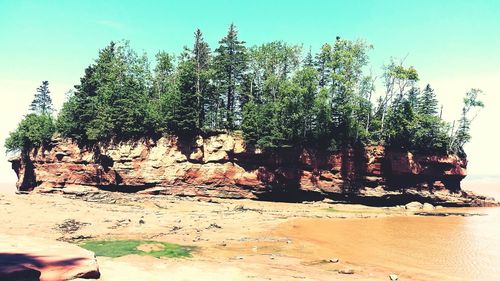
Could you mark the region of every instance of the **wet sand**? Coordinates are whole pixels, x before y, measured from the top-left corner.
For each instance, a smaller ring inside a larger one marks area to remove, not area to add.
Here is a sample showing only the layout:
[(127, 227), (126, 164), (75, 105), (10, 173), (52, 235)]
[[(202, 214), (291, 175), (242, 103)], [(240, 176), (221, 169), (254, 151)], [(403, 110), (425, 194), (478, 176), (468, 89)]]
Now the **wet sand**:
[[(198, 247), (190, 259), (158, 259), (140, 256), (127, 256), (115, 259), (103, 257), (98, 258), (103, 280), (214, 280), (388, 280), (388, 274), (397, 273), (401, 280), (492, 280), (491, 276), (499, 277), (500, 259), (499, 209), (453, 209), (444, 211), (459, 212), (488, 212), (489, 216), (457, 217), (419, 217), (401, 208), (376, 208), (357, 205), (343, 205), (322, 203), (279, 203), (244, 200), (229, 200), (198, 198), (181, 198), (169, 196), (145, 196), (105, 193), (73, 199), (58, 195), (17, 195), (0, 193), (0, 233), (14, 235), (34, 235), (45, 238), (74, 242), (84, 239), (118, 239), (127, 238), (165, 241)], [(69, 232), (59, 226), (70, 219), (83, 223), (79, 229)], [(354, 270), (354, 274), (339, 274), (346, 269)], [(338, 264), (324, 261), (339, 258)]]

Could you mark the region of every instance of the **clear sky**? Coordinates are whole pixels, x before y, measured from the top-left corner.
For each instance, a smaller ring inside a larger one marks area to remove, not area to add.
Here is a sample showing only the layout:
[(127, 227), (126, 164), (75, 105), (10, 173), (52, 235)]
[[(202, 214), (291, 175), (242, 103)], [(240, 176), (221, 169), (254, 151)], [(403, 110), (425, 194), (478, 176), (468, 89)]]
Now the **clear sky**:
[[(370, 68), (374, 74), (380, 74), (382, 65), (392, 57), (406, 57), (406, 65), (413, 65), (419, 72), (422, 86), (428, 83), (432, 85), (444, 107), (444, 118), (451, 120), (458, 117), (463, 94), (472, 87), (483, 88), (486, 107), (473, 125), (472, 133), (473, 141), (465, 147), (469, 155), (469, 172), (472, 177), (500, 176), (499, 162), (500, 156), (498, 126), (500, 118), (500, 1), (491, 0), (475, 1), (444, 0), (436, 1), (330, 1), (257, 0), (209, 1), (44, 1), (0, 0), (0, 144), (15, 127), (27, 110), (35, 92), (42, 80), (49, 80), (55, 106), (59, 109), (65, 97), (64, 93), (79, 81), (85, 68), (96, 58), (98, 50), (113, 40), (128, 39), (135, 50), (147, 52), (151, 58), (160, 50), (179, 53), (184, 45), (192, 45), (194, 29), (200, 28), (213, 49), (219, 39), (224, 36), (230, 23), (235, 22), (241, 37), (250, 46), (276, 40), (299, 44), (316, 51), (324, 42), (332, 42), (337, 35), (347, 39), (365, 39), (375, 47), (370, 54)], [(16, 178), (4, 153), (0, 153), (0, 182), (14, 182)]]

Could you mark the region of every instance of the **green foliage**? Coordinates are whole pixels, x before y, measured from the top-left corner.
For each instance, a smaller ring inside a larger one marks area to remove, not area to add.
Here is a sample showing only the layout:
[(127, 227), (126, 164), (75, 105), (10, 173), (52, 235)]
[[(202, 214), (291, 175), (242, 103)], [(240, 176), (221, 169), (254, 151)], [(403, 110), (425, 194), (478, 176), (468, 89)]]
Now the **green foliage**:
[(333, 111), (333, 119), (337, 138), (336, 142), (352, 144), (361, 140), (361, 136), (364, 132), (365, 123), (368, 112), (362, 109), (370, 106), (370, 102), (363, 94), (363, 67), (367, 64), (368, 60), (367, 51), (372, 47), (361, 41), (351, 41), (338, 38), (331, 52), (331, 61), (329, 64), (331, 67), (331, 79), (332, 83), (330, 88)]
[(106, 140), (114, 137), (123, 138), (130, 138), (143, 135), (157, 131), (155, 126), (159, 123), (156, 117), (150, 115), (153, 111), (149, 103), (152, 98), (151, 89), (151, 75), (146, 55), (138, 56), (129, 46), (127, 41), (117, 45), (112, 41), (105, 49), (101, 50), (95, 64), (88, 67), (79, 85), (75, 86), (76, 91), (63, 106), (59, 119), (58, 126), (64, 136), (70, 137), (83, 141)]
[(37, 88), (35, 96), (30, 106), (30, 110), (38, 114), (51, 114), (53, 110), (52, 105), (52, 100), (50, 96), (50, 91), (48, 87), (49, 83), (48, 81), (43, 81), (41, 86)]
[[(70, 91), (55, 123), (59, 133), (82, 143), (157, 136), (173, 134), (189, 138), (195, 135), (223, 129), (232, 132), (241, 129), (248, 144), (263, 148), (304, 146), (335, 151), (346, 147), (370, 144), (382, 144), (393, 148), (424, 152), (463, 153), (463, 147), (470, 139), (470, 126), (478, 110), (485, 105), (479, 100), (480, 91), (475, 89), (467, 93), (461, 118), (452, 126), (440, 119), (436, 94), (429, 84), (423, 89), (418, 88), (419, 74), (414, 67), (392, 60), (384, 68), (382, 79), (384, 87), (376, 102), (371, 100), (375, 92), (376, 76), (366, 73), (369, 52), (372, 46), (363, 41), (337, 38), (334, 42), (325, 43), (315, 55), (311, 49), (302, 58), (302, 46), (279, 41), (273, 41), (246, 49), (244, 41), (239, 40), (236, 28), (232, 23), (227, 33), (220, 41), (213, 55), (200, 30), (195, 31), (193, 49), (186, 48), (179, 58), (162, 51), (157, 53), (154, 68), (150, 70), (148, 56), (138, 54), (132, 50), (127, 42), (111, 43), (99, 52), (97, 59), (87, 67), (74, 91)], [(54, 125), (48, 114), (51, 110), (48, 82), (44, 81), (32, 104), (32, 110), (42, 115), (29, 115), (11, 135), (5, 145), (10, 150), (22, 149), (46, 143), (54, 131)]]
[(55, 131), (55, 127), (54, 122), (51, 116), (46, 114), (39, 115), (35, 114), (28, 114), (19, 124), (16, 130), (10, 133), (9, 137), (5, 140), (5, 148), (9, 151), (20, 151), (44, 145), (50, 141)]
[(180, 62), (178, 69), (179, 91), (179, 98), (173, 118), (173, 124), (172, 126), (174, 131), (184, 136), (191, 136), (197, 132), (198, 117), (199, 118), (197, 109), (198, 107), (196, 92), (196, 66), (194, 61), (190, 59)]
[(30, 106), (30, 110), (34, 112), (25, 116), (23, 120), (18, 125), (15, 131), (11, 132), (5, 142), (4, 146), (8, 152), (21, 151), (26, 151), (31, 148), (45, 145), (50, 142), (51, 138), (56, 130), (53, 118), (50, 114), (52, 113), (52, 101), (50, 96), (50, 92), (48, 88), (48, 81), (43, 81), (41, 86), (37, 88), (37, 92)]
[(253, 145), (257, 144), (260, 139), (264, 136), (264, 129), (266, 125), (266, 121), (263, 114), (260, 110), (260, 106), (252, 100), (245, 104), (243, 111), (243, 117), (241, 129), (243, 130), (246, 142)]
[(212, 74), (210, 49), (208, 45), (204, 40), (201, 32), (198, 28), (195, 34), (195, 41), (192, 52), (193, 59), (195, 63), (195, 84), (196, 106), (196, 110), (198, 117), (197, 126), (202, 129), (205, 124), (205, 112), (209, 99), (213, 97), (213, 88), (210, 84), (210, 77)]
[[(239, 118), (236, 107), (240, 102), (241, 96), (240, 87), (244, 78), (244, 73), (247, 67), (247, 56), (245, 42), (238, 39), (238, 33), (234, 24), (231, 24), (228, 31), (227, 35), (219, 41), (220, 46), (216, 50), (216, 55), (214, 60), (215, 74), (217, 89), (218, 94), (223, 97), (225, 104), (225, 114), (224, 127), (231, 130), (236, 128), (236, 123)], [(218, 109), (222, 111), (222, 107)]]
[(323, 87), (328, 85), (330, 81), (330, 75), (331, 71), (330, 67), (332, 56), (331, 51), (332, 53), (332, 48), (330, 44), (326, 43), (321, 47), (320, 54), (319, 52), (316, 56), (316, 60), (315, 62), (316, 68), (319, 74), (319, 87)]
[(420, 99), (418, 99), (418, 113), (424, 115), (430, 116), (437, 115), (438, 111), (438, 101), (434, 92), (434, 91), (428, 83), (422, 92), (421, 91)]
[(463, 105), (461, 118), (459, 119), (458, 126), (457, 130), (453, 131), (452, 129), (452, 135), (449, 147), (450, 150), (455, 153), (465, 155), (463, 147), (471, 139), (470, 132), (470, 126), (472, 122), (476, 117), (480, 109), (484, 108), (484, 103), (479, 99), (482, 91), (478, 89), (472, 89), (467, 92), (463, 100), (464, 105)]
[(146, 120), (147, 127), (152, 128), (155, 133), (161, 134), (166, 133), (173, 127), (173, 123), (175, 108), (179, 101), (179, 97), (176, 80), (176, 70), (174, 62), (175, 58), (171, 55), (162, 51), (156, 54), (156, 67), (154, 68), (152, 82), (153, 80), (153, 96), (152, 96), (149, 104), (147, 117), (150, 118)]
[[(158, 258), (164, 257), (173, 258), (191, 257), (191, 253), (194, 249), (194, 247), (183, 246), (170, 243), (145, 240), (88, 240), (79, 245), (82, 247), (93, 252), (98, 256), (117, 257), (134, 254), (137, 255), (152, 256)], [(139, 250), (139, 247), (143, 246), (152, 245), (152, 251), (145, 251)]]

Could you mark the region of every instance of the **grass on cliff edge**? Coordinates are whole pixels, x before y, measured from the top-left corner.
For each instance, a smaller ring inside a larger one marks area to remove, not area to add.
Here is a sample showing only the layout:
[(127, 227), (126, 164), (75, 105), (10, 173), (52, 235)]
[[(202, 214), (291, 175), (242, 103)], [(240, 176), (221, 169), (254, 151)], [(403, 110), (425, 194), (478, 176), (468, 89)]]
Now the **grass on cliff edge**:
[[(88, 240), (78, 245), (81, 247), (94, 252), (96, 256), (119, 257), (132, 254), (153, 256), (157, 258), (164, 257), (174, 258), (191, 257), (191, 253), (195, 248), (191, 246), (184, 246), (170, 243), (144, 240)], [(152, 247), (148, 250), (141, 250), (141, 247), (147, 247), (148, 245)]]

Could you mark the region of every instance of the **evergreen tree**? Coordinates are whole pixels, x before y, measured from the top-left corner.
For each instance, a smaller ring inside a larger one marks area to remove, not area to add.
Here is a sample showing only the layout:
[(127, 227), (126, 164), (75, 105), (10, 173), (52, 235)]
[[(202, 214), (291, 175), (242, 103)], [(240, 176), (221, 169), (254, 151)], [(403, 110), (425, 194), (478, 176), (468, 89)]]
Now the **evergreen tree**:
[(421, 92), (419, 88), (417, 87), (413, 87), (409, 90), (408, 95), (408, 100), (412, 108), (415, 112), (421, 113), (420, 111), (422, 99), (421, 98)]
[(426, 115), (433, 116), (437, 115), (438, 111), (438, 101), (434, 92), (434, 91), (428, 83), (422, 92), (418, 103), (418, 109), (419, 107), (418, 113), (421, 114)]
[[(117, 45), (112, 41), (107, 47), (101, 50), (95, 64), (88, 67), (80, 85), (75, 86), (76, 90), (61, 112), (63, 116), (59, 125), (64, 135), (82, 140), (108, 140), (112, 138), (129, 138), (150, 133), (151, 129), (146, 122), (150, 119), (148, 115), (148, 103), (151, 99), (151, 80), (147, 59), (144, 55), (140, 57), (130, 48), (127, 42)], [(75, 111), (68, 108), (79, 108)]]
[[(461, 117), (453, 128), (438, 116), (437, 100), (433, 89), (428, 84), (422, 91), (415, 85), (419, 78), (415, 69), (393, 61), (385, 67), (383, 78), (385, 92), (374, 105), (371, 100), (376, 79), (363, 73), (368, 61), (367, 51), (372, 47), (361, 41), (337, 39), (334, 44), (324, 44), (314, 60), (310, 49), (301, 59), (301, 46), (275, 41), (246, 49), (243, 42), (239, 40), (236, 28), (231, 25), (226, 36), (222, 39), (213, 59), (201, 32), (196, 29), (193, 50), (186, 49), (176, 66), (173, 55), (162, 52), (157, 53), (154, 71), (150, 71), (146, 55), (139, 55), (130, 48), (127, 42), (111, 43), (99, 52), (98, 58), (87, 68), (75, 90), (70, 92), (57, 119), (57, 131), (82, 143), (157, 136), (168, 133), (191, 138), (203, 130), (236, 129), (240, 127), (248, 143), (263, 148), (272, 148), (296, 146), (312, 146), (333, 151), (355, 145), (374, 143), (411, 151), (464, 154), (463, 147), (470, 139), (470, 126), (478, 109), (484, 106), (479, 99), (480, 90), (474, 89), (466, 94)], [(28, 115), (6, 141), (7, 150), (22, 150), (48, 143), (55, 129), (50, 115), (52, 108), (47, 81), (38, 88), (31, 108), (36, 114)]]
[(309, 48), (309, 50), (305, 57), (303, 61), (303, 66), (306, 67), (310, 67), (310, 68), (314, 67), (314, 60), (312, 54), (311, 48)]
[(192, 136), (199, 131), (197, 126), (198, 122), (197, 105), (198, 107), (196, 92), (196, 82), (197, 78), (196, 73), (196, 62), (188, 57), (186, 54), (179, 64), (178, 69), (178, 93), (179, 97), (177, 101), (176, 109), (173, 120), (173, 128), (176, 133), (184, 137), (187, 136)]
[(197, 100), (198, 124), (199, 129), (203, 127), (205, 120), (205, 107), (206, 99), (210, 96), (209, 89), (210, 85), (209, 82), (210, 55), (210, 49), (208, 45), (204, 40), (201, 32), (198, 28), (195, 33), (195, 41), (192, 52), (193, 53), (193, 57), (196, 63), (196, 79), (195, 92)]
[(243, 130), (246, 143), (254, 145), (260, 140), (263, 135), (262, 129), (265, 127), (265, 120), (263, 120), (263, 115), (260, 109), (258, 104), (251, 100), (246, 103), (243, 109), (243, 117), (241, 129)]
[(217, 74), (217, 81), (219, 93), (225, 97), (225, 128), (230, 129), (235, 129), (238, 116), (237, 107), (239, 103), (239, 87), (244, 78), (244, 74), (247, 68), (247, 58), (246, 49), (244, 45), (245, 42), (238, 40), (238, 33), (234, 24), (231, 24), (228, 31), (227, 35), (219, 41), (220, 46), (216, 49), (215, 66)]
[[(94, 119), (97, 114), (97, 102), (98, 104), (97, 92), (98, 82), (93, 78), (96, 70), (96, 65), (91, 65), (85, 69), (85, 74), (80, 80), (80, 84), (75, 86), (75, 91), (71, 91), (68, 93), (67, 100), (63, 105), (62, 109), (58, 116), (57, 125), (58, 131), (64, 136), (83, 142), (88, 141), (87, 132), (87, 128), (90, 122)], [(110, 47), (114, 49), (111, 45), (106, 48)]]
[(387, 134), (386, 143), (391, 147), (400, 149), (404, 149), (408, 150), (413, 148), (415, 139), (414, 137), (416, 129), (416, 116), (413, 110), (409, 101), (405, 99), (399, 102), (398, 107), (393, 107), (388, 115), (388, 119)]
[(47, 114), (51, 114), (53, 110), (52, 105), (52, 100), (50, 96), (50, 91), (48, 87), (49, 83), (48, 81), (43, 81), (41, 86), (39, 86), (36, 90), (37, 94), (36, 92), (34, 99), (31, 104), (30, 106), (30, 110), (38, 114), (42, 114), (43, 115)]

